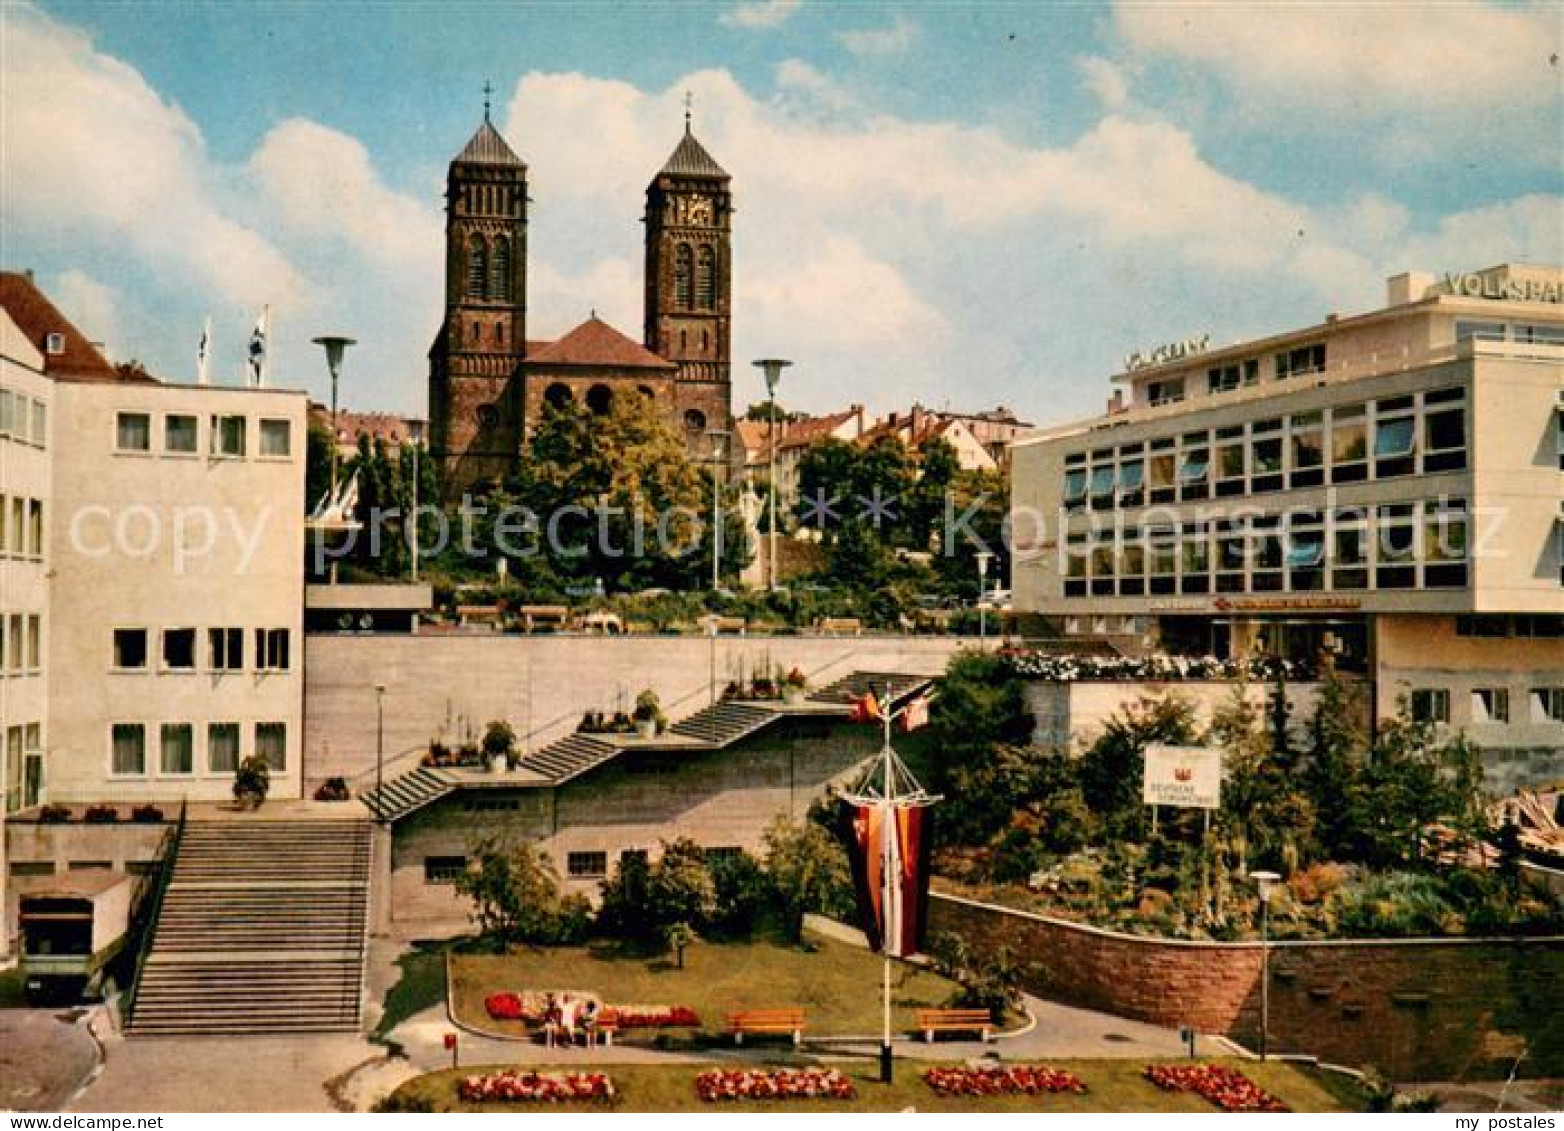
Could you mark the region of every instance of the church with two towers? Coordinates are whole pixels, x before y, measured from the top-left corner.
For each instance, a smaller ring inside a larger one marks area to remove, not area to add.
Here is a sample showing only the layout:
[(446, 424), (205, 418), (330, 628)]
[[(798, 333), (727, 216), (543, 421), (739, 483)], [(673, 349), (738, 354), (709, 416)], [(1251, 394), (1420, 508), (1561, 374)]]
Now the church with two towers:
[(553, 342), (527, 338), (528, 167), (490, 122), (486, 108), (483, 124), (449, 166), (446, 194), (445, 316), (429, 353), (429, 437), (431, 454), (440, 462), (446, 491), (453, 495), (500, 480), (518, 466), (526, 440), (548, 405), (580, 404), (594, 413), (606, 413), (617, 396), (651, 397), (694, 454), (709, 452), (708, 430), (731, 428), (731, 179), (693, 135), (687, 111), (684, 136), (646, 189), (644, 322), (639, 343), (594, 316)]

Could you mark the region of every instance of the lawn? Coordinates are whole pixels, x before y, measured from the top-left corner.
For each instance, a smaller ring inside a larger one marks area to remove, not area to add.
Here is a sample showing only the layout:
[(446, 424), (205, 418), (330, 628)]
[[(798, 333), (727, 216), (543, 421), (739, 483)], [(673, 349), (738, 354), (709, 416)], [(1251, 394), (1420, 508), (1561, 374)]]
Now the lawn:
[[(619, 1095), (611, 1105), (590, 1102), (562, 1105), (566, 1110), (795, 1112), (900, 1111), (909, 1108), (930, 1112), (986, 1111), (999, 1112), (1171, 1112), (1217, 1113), (1217, 1109), (1195, 1094), (1163, 1092), (1142, 1078), (1143, 1062), (1136, 1060), (1055, 1061), (1053, 1066), (1073, 1070), (1087, 1086), (1087, 1094), (1026, 1097), (947, 1098), (936, 1095), (922, 1080), (923, 1062), (898, 1061), (893, 1085), (879, 1083), (876, 1066), (859, 1061), (840, 1066), (854, 1084), (856, 1095), (849, 1101), (799, 1100), (703, 1105), (696, 1096), (693, 1082), (699, 1067), (614, 1066), (606, 1069)], [(1349, 1086), (1313, 1070), (1280, 1063), (1228, 1062), (1298, 1112), (1336, 1112), (1363, 1110)], [(456, 1096), (457, 1083), (464, 1075), (496, 1070), (499, 1065), (436, 1072), (407, 1081), (393, 1093), (398, 1100), (427, 1106), (432, 1111), (505, 1111), (513, 1113), (553, 1110), (550, 1105), (507, 1103), (463, 1105)]]
[[(872, 1035), (880, 1032), (882, 960), (870, 952), (828, 939), (810, 937), (809, 949), (762, 941), (739, 943), (698, 942), (686, 949), (684, 968), (679, 970), (672, 956), (638, 957), (610, 948), (545, 948), (504, 955), (452, 955), (451, 964), (452, 1001), (458, 1022), (476, 1029), (522, 1036), (527, 1028), (520, 1022), (489, 1019), (483, 1003), (486, 996), (500, 992), (578, 991), (598, 994), (606, 1004), (683, 1005), (696, 1010), (706, 1034), (721, 1034), (729, 1011), (793, 1006), (806, 1009), (808, 1036)], [(899, 963), (893, 967), (893, 1023), (903, 1032), (913, 1029), (916, 1009), (947, 1005), (957, 988), (954, 983), (925, 970)]]

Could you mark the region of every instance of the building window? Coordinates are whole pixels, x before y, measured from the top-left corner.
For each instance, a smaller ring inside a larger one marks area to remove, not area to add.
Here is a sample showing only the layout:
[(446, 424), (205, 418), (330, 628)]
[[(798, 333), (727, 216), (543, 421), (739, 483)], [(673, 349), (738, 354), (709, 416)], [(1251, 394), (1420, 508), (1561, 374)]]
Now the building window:
[(26, 624), (26, 668), (29, 672), (36, 673), (41, 669), (41, 636), (41, 615), (29, 613)]
[(480, 300), (485, 299), (488, 275), (488, 260), (486, 243), (481, 236), (473, 235), (468, 242), (468, 252), (467, 295), (469, 299)]
[(1468, 523), (1464, 500), (1449, 500), (1426, 510), (1423, 533), (1424, 585), (1429, 588), (1463, 587), (1467, 582)]
[(1091, 471), (1090, 484), (1090, 496), (1092, 504), (1099, 507), (1107, 507), (1113, 502), (1116, 474), (1112, 464), (1094, 466)]
[(621, 868), (627, 865), (638, 864), (644, 866), (649, 862), (649, 852), (644, 849), (627, 849), (621, 851), (619, 855), (619, 863)]
[(267, 671), (286, 671), (290, 667), (289, 644), (289, 630), (285, 628), (255, 630), (255, 665), (258, 670)]
[(453, 885), (467, 870), (467, 859), (463, 856), (432, 856), (424, 858), (424, 873), (425, 883), (431, 885)]
[(210, 668), (215, 671), (235, 671), (243, 669), (243, 629), (230, 627), (228, 628), (212, 628), (208, 630), (209, 640)]
[(27, 509), (27, 554), (34, 559), (43, 558), (44, 526), (44, 503), (39, 500), (28, 500)]
[(1415, 419), (1410, 415), (1376, 419), (1374, 439), (1375, 473), (1378, 478), (1410, 474), (1414, 471), (1412, 456), (1416, 445)]
[(1276, 375), (1278, 381), (1325, 372), (1325, 345), (1321, 342), (1280, 352), (1275, 355)]
[(161, 770), (163, 774), (186, 775), (193, 773), (193, 727), (187, 723), (166, 723), (161, 725)]
[(164, 629), (162, 636), (162, 665), (165, 670), (193, 670), (196, 666), (196, 631), (192, 628)]
[(1471, 692), (1471, 704), (1472, 722), (1477, 723), (1508, 723), (1510, 719), (1510, 705), (1509, 690), (1505, 688), (1477, 688)]
[(12, 497), (10, 508), (10, 534), (9, 549), (15, 556), (25, 556), (27, 549), (27, 529), (26, 525), (27, 507), (27, 500), (19, 497)]
[(1506, 337), (1506, 323), (1500, 322), (1458, 320), (1455, 325), (1455, 336), (1457, 341), (1471, 340), (1504, 341)]
[(1320, 411), (1295, 415), (1291, 420), (1291, 463), (1289, 486), (1293, 488), (1320, 486), (1324, 481), (1324, 448), (1323, 415)]
[(511, 297), (511, 247), (509, 239), (501, 235), (495, 239), (489, 298), (498, 301), (509, 301)]
[(1068, 507), (1076, 507), (1084, 501), (1087, 483), (1087, 474), (1085, 468), (1073, 468), (1065, 472), (1063, 499), (1064, 504)]
[(1428, 472), (1458, 470), (1466, 468), (1466, 416), (1464, 406), (1454, 406), (1427, 412), (1423, 420), (1424, 437), (1423, 471)]
[(64, 354), (66, 346), (65, 334), (57, 332), (47, 334), (45, 343), (46, 347), (45, 351), (48, 355), (57, 356)]
[(238, 723), (227, 722), (208, 724), (207, 743), (208, 767), (212, 773), (231, 773), (236, 770), (239, 762), (240, 732)]
[(255, 730), (255, 754), (264, 760), (271, 771), (280, 772), (286, 770), (286, 725), (280, 722), (256, 723)]
[(1332, 469), (1332, 482), (1339, 483), (1366, 480), (1367, 433), (1365, 408), (1359, 405), (1335, 409), (1332, 414), (1331, 435)]
[(1247, 359), (1246, 360), (1210, 368), (1208, 372), (1208, 391), (1213, 394), (1231, 391), (1243, 385), (1252, 385), (1258, 381), (1258, 359)]
[(247, 421), (243, 415), (221, 415), (212, 417), (212, 455), (230, 458), (241, 458), (245, 456), (247, 448)]
[(1449, 690), (1440, 688), (1432, 689), (1414, 689), (1410, 696), (1410, 707), (1412, 718), (1415, 722), (1445, 724), (1450, 721), (1449, 710)]
[(1152, 381), (1147, 384), (1147, 396), (1149, 404), (1153, 407), (1182, 402), (1184, 398), (1184, 378), (1175, 378), (1159, 381)]
[(25, 626), (25, 617), (21, 614), (11, 614), (9, 619), (7, 659), (7, 669), (15, 674), (21, 672), (24, 666), (25, 644), (24, 638)]
[(1532, 688), (1530, 695), (1532, 721), (1536, 723), (1564, 723), (1564, 687)]
[(260, 425), (260, 456), (270, 458), (288, 458), (291, 454), (291, 422), (287, 420), (261, 420)]
[(599, 878), (607, 875), (607, 852), (572, 852), (567, 855), (567, 875), (572, 878)]
[(130, 723), (118, 723), (111, 726), (112, 758), (112, 772), (117, 775), (139, 775), (145, 773), (145, 729), (142, 724)]
[(1119, 467), (1118, 478), (1119, 499), (1122, 506), (1139, 506), (1143, 500), (1144, 461), (1137, 458), (1123, 462)]
[(148, 655), (147, 648), (147, 630), (139, 628), (124, 628), (113, 630), (113, 667), (119, 670), (141, 670), (146, 668)]
[(180, 454), (193, 454), (198, 451), (197, 440), (197, 418), (192, 415), (169, 415), (165, 417), (165, 433), (164, 448), (166, 452)]
[(704, 245), (700, 248), (697, 258), (696, 293), (697, 305), (703, 310), (714, 310), (716, 306), (715, 255), (711, 246)]
[(690, 309), (693, 305), (694, 290), (693, 273), (693, 251), (688, 243), (681, 243), (676, 247), (675, 258), (674, 285), (676, 306), (683, 309)]
[(150, 416), (145, 413), (136, 413), (122, 412), (117, 415), (116, 432), (116, 448), (122, 452), (146, 452), (150, 450)]

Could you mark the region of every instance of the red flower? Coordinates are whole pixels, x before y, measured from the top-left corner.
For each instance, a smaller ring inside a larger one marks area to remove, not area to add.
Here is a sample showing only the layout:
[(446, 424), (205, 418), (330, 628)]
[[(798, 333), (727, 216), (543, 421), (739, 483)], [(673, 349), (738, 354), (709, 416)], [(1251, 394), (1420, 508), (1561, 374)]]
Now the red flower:
[(520, 997), (512, 993), (502, 993), (489, 996), (485, 1000), (485, 1007), (490, 1017), (499, 1020), (518, 1020), (524, 1017), (523, 1005)]
[(1261, 1089), (1236, 1069), (1214, 1064), (1159, 1064), (1145, 1067), (1144, 1076), (1154, 1084), (1166, 1091), (1193, 1091), (1223, 1110), (1251, 1112), (1284, 1112), (1289, 1110), (1280, 1100)]
[(973, 1068), (958, 1066), (929, 1068), (924, 1075), (926, 1083), (940, 1095), (970, 1096), (1018, 1094), (1033, 1095), (1068, 1093), (1084, 1094), (1086, 1090), (1084, 1083), (1072, 1072), (1040, 1065), (998, 1065)]
[(795, 1070), (711, 1070), (698, 1074), (695, 1083), (698, 1097), (706, 1103), (764, 1099), (850, 1099), (854, 1094), (853, 1084), (837, 1069), (807, 1068)]
[(610, 1078), (600, 1073), (578, 1072), (539, 1073), (519, 1070), (508, 1070), (493, 1074), (469, 1076), (463, 1079), (458, 1086), (458, 1095), (465, 1102), (536, 1102), (557, 1103), (575, 1100), (611, 1100), (616, 1094)]

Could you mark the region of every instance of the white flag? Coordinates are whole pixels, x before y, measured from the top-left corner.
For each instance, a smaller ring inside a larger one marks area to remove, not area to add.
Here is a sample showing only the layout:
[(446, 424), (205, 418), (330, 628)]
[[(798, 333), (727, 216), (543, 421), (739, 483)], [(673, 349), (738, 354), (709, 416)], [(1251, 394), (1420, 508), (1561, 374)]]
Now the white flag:
[(258, 318), (249, 341), (247, 359), (249, 385), (257, 388), (264, 387), (266, 371), (269, 329), (269, 306), (264, 306)]
[(202, 386), (209, 384), (209, 363), (212, 341), (212, 319), (208, 316), (198, 345), (197, 358), (197, 383)]

